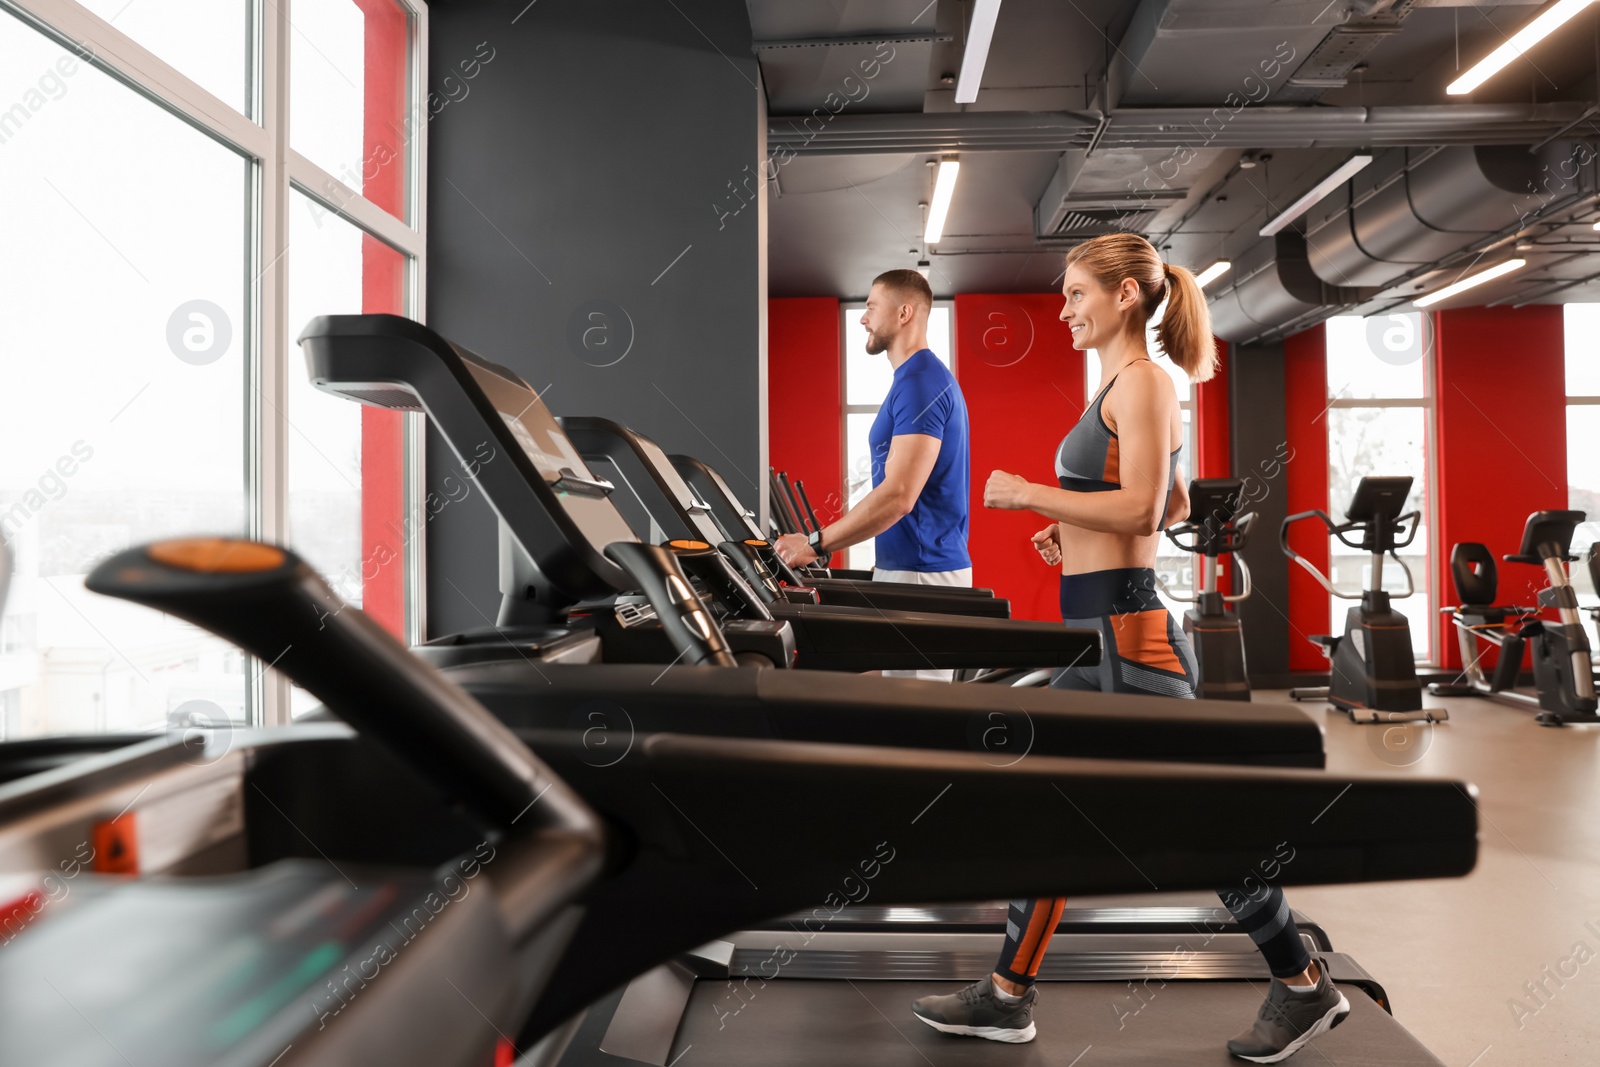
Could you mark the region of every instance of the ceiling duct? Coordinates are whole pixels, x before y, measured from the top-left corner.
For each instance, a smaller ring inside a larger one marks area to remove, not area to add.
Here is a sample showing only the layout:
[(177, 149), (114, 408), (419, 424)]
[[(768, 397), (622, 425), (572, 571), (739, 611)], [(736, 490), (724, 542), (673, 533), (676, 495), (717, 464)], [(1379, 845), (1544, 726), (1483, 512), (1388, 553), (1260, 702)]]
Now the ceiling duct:
[(1279, 103), (1316, 101), (1327, 89), (1346, 86), (1351, 75), (1377, 47), (1401, 31), (1404, 19), (1410, 12), (1416, 0), (1399, 0), (1399, 2), (1368, 4), (1370, 13), (1364, 16), (1355, 13), (1344, 23), (1331, 29), (1295, 70), (1272, 99)]
[(1040, 235), (1062, 238), (1085, 238), (1113, 232), (1142, 232), (1158, 212), (1134, 206), (1069, 208), (1062, 214), (1060, 223), (1052, 234)]
[(1308, 262), (1306, 238), (1292, 229), (1262, 240), (1235, 260), (1231, 273), (1234, 282), (1210, 299), (1213, 334), (1233, 343), (1251, 342), (1332, 306), (1354, 305), (1374, 294), (1370, 291), (1329, 285), (1316, 275)]
[(1310, 209), (1305, 224), (1311, 270), (1324, 282), (1346, 286), (1386, 286), (1407, 273), (1439, 261), (1539, 213), (1544, 204), (1566, 199), (1592, 183), (1591, 167), (1579, 163), (1593, 159), (1593, 150), (1567, 142), (1552, 144), (1538, 155), (1521, 146), (1456, 146), (1397, 149), (1381, 153), (1371, 165)]

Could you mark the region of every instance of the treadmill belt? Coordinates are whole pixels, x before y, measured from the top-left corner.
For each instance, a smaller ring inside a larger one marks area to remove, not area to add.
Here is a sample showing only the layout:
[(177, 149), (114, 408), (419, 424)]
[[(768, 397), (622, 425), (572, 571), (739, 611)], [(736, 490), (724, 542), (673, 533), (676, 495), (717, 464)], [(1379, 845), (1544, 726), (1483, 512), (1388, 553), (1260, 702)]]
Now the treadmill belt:
[[(811, 981), (778, 979), (758, 989), (735, 1015), (728, 1010), (739, 1003), (725, 981), (697, 981), (667, 1062), (684, 1067), (832, 1067), (867, 1063), (879, 1067), (1014, 1067), (1184, 1064), (1238, 1067), (1224, 1043), (1251, 1023), (1266, 992), (1266, 983), (1216, 982), (1151, 983), (1151, 993), (1137, 999), (1125, 982), (1054, 982), (1042, 984), (1034, 1018), (1041, 1034), (1032, 1044), (1017, 1046), (943, 1035), (917, 1021), (908, 1010), (917, 996), (957, 991), (962, 982)], [(1327, 1067), (1444, 1067), (1435, 1057), (1356, 986), (1340, 986), (1353, 1009), (1342, 1025), (1290, 1060)], [(628, 1062), (602, 1055), (601, 1060), (614, 1064)]]

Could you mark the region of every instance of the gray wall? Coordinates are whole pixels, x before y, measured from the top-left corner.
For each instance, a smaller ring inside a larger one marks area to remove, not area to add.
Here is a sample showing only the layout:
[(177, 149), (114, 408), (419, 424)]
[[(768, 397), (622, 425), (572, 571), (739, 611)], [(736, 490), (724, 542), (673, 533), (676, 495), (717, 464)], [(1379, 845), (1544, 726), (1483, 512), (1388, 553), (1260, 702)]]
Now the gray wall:
[(1243, 626), (1247, 662), (1252, 688), (1281, 688), (1289, 686), (1288, 567), (1292, 565), (1279, 548), (1279, 531), (1286, 514), (1286, 482), (1279, 461), (1286, 438), (1285, 387), (1282, 344), (1238, 346), (1230, 350), (1229, 384), (1231, 421), (1231, 458), (1233, 475), (1246, 480), (1246, 509), (1257, 513), (1248, 545), (1242, 554), (1252, 574), (1253, 596), (1234, 605)]
[[(515, 370), (545, 394), (556, 415), (602, 415), (625, 422), (674, 451), (690, 452), (719, 468), (737, 491), (754, 501), (765, 465), (765, 265), (760, 98), (747, 9), (742, 0), (701, 0), (675, 5), (652, 0), (519, 0), (432, 4), (429, 84), (437, 111), (428, 128), (428, 323), (448, 338)], [(477, 493), (438, 512), (427, 530), (427, 634), (434, 636), (492, 622), (498, 601), (494, 518)], [(458, 468), (449, 447), (430, 431), (426, 467), (431, 492)]]

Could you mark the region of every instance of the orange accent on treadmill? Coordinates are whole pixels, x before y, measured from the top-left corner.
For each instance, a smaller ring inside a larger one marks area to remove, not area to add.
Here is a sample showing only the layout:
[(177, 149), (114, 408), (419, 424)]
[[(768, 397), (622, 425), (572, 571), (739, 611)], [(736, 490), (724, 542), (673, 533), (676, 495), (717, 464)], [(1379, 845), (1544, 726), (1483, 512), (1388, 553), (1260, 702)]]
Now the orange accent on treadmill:
[(282, 550), (259, 542), (226, 538), (195, 538), (166, 541), (149, 546), (146, 554), (154, 561), (179, 569), (203, 573), (246, 573), (270, 571), (283, 565), (287, 557)]

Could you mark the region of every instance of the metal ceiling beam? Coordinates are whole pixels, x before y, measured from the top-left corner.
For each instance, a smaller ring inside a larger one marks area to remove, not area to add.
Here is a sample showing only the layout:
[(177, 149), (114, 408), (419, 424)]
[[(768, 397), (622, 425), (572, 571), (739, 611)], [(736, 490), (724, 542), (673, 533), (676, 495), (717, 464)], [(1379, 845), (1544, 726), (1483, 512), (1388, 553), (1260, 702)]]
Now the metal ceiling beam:
[(1248, 107), (1231, 114), (1228, 108), (1124, 108), (1113, 111), (1101, 131), (1103, 116), (1093, 112), (988, 112), (831, 115), (826, 123), (810, 116), (769, 116), (768, 149), (819, 154), (921, 153), (1087, 149), (1099, 132), (1098, 149), (1158, 149), (1416, 146), (1434, 144), (1529, 144), (1569, 130), (1586, 119), (1588, 104), (1580, 101), (1537, 104), (1477, 104), (1359, 107)]

